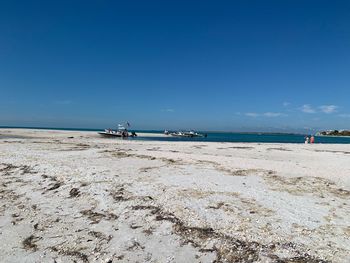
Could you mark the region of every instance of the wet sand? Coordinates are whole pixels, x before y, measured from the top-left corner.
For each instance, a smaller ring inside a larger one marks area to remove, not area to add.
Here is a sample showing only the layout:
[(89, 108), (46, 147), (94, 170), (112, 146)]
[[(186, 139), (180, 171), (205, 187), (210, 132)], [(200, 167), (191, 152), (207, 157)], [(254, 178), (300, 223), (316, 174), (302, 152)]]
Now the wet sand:
[(176, 142), (135, 141), (103, 138), (91, 132), (10, 129), (0, 129), (0, 262), (269, 262), (348, 262), (350, 251), (350, 145), (327, 145), (234, 143)]

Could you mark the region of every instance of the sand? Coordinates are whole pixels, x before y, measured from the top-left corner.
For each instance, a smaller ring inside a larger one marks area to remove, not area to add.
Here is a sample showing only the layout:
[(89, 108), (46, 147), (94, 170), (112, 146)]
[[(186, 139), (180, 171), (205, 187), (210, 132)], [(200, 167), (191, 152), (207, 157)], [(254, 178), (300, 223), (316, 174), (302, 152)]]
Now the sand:
[(92, 132), (10, 129), (0, 129), (0, 262), (273, 262), (349, 262), (350, 244), (350, 145), (327, 145), (190, 142), (165, 142), (106, 139)]

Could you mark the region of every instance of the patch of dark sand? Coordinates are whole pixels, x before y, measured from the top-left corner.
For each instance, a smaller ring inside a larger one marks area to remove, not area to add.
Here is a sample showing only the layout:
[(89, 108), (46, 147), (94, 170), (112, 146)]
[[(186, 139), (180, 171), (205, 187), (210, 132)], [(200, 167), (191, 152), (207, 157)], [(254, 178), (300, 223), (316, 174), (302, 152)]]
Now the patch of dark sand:
[(264, 175), (269, 173), (269, 171), (268, 170), (260, 169), (237, 169), (235, 170), (231, 169), (221, 166), (216, 166), (216, 170), (219, 171), (223, 172), (230, 176), (241, 176), (260, 175)]
[(0, 172), (4, 172), (5, 174), (6, 175), (7, 175), (12, 171), (15, 169), (19, 168), (19, 166), (16, 166), (12, 164), (5, 163), (1, 163), (0, 166), (1, 164), (0, 168)]
[(133, 240), (131, 245), (126, 249), (129, 251), (131, 251), (139, 249), (144, 249), (145, 247), (140, 244), (140, 243), (135, 240)]
[(234, 146), (230, 147), (221, 147), (217, 148), (218, 150), (229, 149), (234, 149), (249, 150), (254, 149), (254, 147), (248, 146)]
[(87, 210), (80, 211), (80, 213), (88, 218), (88, 219), (93, 222), (90, 224), (95, 224), (99, 223), (102, 219), (107, 220), (107, 221), (114, 220), (118, 219), (118, 216), (113, 213), (103, 213), (95, 212), (91, 209), (87, 209)]
[(339, 153), (346, 154), (350, 154), (350, 152), (348, 151), (339, 151), (325, 150), (313, 150), (314, 152), (318, 152), (333, 153)]
[(343, 227), (343, 231), (346, 236), (350, 238), (350, 226), (346, 226), (348, 227)]
[(77, 188), (72, 188), (69, 193), (69, 196), (70, 198), (77, 197), (80, 195), (80, 190)]
[(80, 181), (80, 186), (83, 187), (87, 186), (91, 184), (90, 182), (82, 181), (81, 183)]
[(215, 166), (217, 166), (220, 164), (218, 163), (213, 161), (205, 160), (197, 160), (197, 163), (200, 164), (207, 164)]
[(210, 205), (206, 208), (211, 209), (219, 209), (226, 204), (223, 202), (219, 202), (215, 205)]
[[(13, 143), (20, 144), (24, 144), (24, 141), (17, 140), (7, 141), (9, 140), (5, 140), (0, 143), (15, 144)], [(3, 137), (2, 139), (4, 139)]]
[(106, 241), (108, 244), (113, 237), (112, 235), (108, 235), (108, 236), (102, 233), (103, 232), (93, 231), (89, 231), (88, 233), (89, 235), (94, 237), (100, 240)]
[[(225, 203), (223, 202), (219, 202), (215, 204), (207, 206), (208, 209), (213, 209), (217, 210), (221, 209), (225, 212), (233, 214), (236, 217), (240, 217), (242, 220), (252, 216), (260, 218), (273, 216), (275, 213), (275, 211), (263, 206), (256, 201), (255, 199), (251, 199), (240, 197), (238, 197), (233, 201)], [(241, 207), (245, 207), (242, 210)]]
[(34, 170), (31, 166), (26, 165), (24, 165), (20, 167), (20, 170), (22, 175), (27, 174), (36, 174), (39, 172), (35, 171)]
[(207, 147), (207, 145), (195, 145), (191, 146), (191, 148), (200, 149), (205, 148), (203, 147)]
[(272, 150), (279, 151), (293, 151), (291, 150), (286, 148), (280, 147), (276, 148), (268, 148), (265, 150), (270, 151), (274, 151)]
[[(0, 139), (35, 139), (33, 138), (38, 139), (35, 137), (28, 136), (22, 135), (16, 135), (9, 133), (1, 133), (0, 135)], [(3, 141), (6, 142), (23, 142), (21, 141)]]
[(30, 235), (30, 236), (23, 240), (22, 243), (24, 249), (28, 250), (37, 251), (38, 248), (36, 243), (40, 238), (33, 235)]
[(116, 151), (106, 150), (101, 152), (102, 153), (108, 153), (115, 157), (122, 158), (126, 158), (133, 157), (142, 159), (153, 160), (160, 160), (164, 162), (169, 165), (174, 165), (185, 164), (182, 160), (178, 159), (179, 160), (175, 160), (170, 158), (158, 158), (151, 156), (147, 155), (143, 155), (139, 154), (128, 153), (124, 151)]
[(37, 172), (38, 171), (34, 171), (33, 167), (32, 167), (28, 165), (15, 165), (7, 163), (1, 163), (0, 166), (0, 172), (5, 173), (5, 175), (9, 175), (10, 173), (14, 172), (14, 170), (18, 169), (21, 173), (21, 175), (28, 174), (36, 174)]
[(57, 177), (53, 176), (49, 176), (45, 174), (40, 175), (42, 176), (42, 178), (46, 179), (50, 179), (52, 181), (56, 181), (57, 183), (57, 180), (58, 182)]
[(6, 200), (12, 202), (13, 202), (21, 198), (21, 197), (25, 195), (23, 194), (20, 195), (15, 192), (15, 191), (8, 189), (2, 189), (2, 186), (0, 189), (0, 200)]
[(155, 147), (146, 149), (148, 151), (157, 151), (161, 149), (160, 147)]
[[(196, 248), (199, 248), (200, 252), (206, 253), (207, 252), (216, 252), (216, 260), (213, 262), (255, 262), (267, 257), (274, 260), (277, 262), (293, 262), (304, 263), (309, 262), (316, 263), (326, 262), (325, 260), (319, 259), (307, 254), (296, 251), (293, 252), (302, 256), (287, 258), (282, 258), (274, 254), (273, 249), (278, 245), (283, 246), (283, 244), (273, 244), (268, 246), (255, 242), (251, 242), (240, 240), (225, 234), (220, 233), (209, 227), (204, 227), (188, 226), (171, 212), (165, 212), (162, 208), (154, 206), (139, 206), (134, 209), (149, 209), (151, 211), (151, 215), (155, 216), (155, 220), (159, 222), (164, 221), (172, 223), (172, 228), (175, 234), (181, 237), (183, 244), (189, 244)], [(214, 245), (208, 247), (209, 242)]]
[(228, 175), (233, 176), (241, 176), (260, 175), (266, 175), (271, 173), (273, 171), (262, 169), (232, 169), (225, 167), (218, 163), (213, 161), (205, 160), (198, 160), (197, 163), (200, 164), (207, 164), (211, 165), (218, 171), (223, 172)]
[(101, 151), (101, 153), (108, 153), (114, 157), (123, 158), (133, 157), (145, 159), (151, 160), (155, 160), (156, 158), (151, 156), (145, 155), (141, 155), (132, 153), (128, 153), (124, 151), (118, 150), (114, 151), (110, 150), (104, 150), (106, 151)]
[(173, 160), (175, 159), (167, 158), (160, 158), (160, 160), (161, 160), (167, 164), (170, 165), (184, 165), (185, 163), (185, 162), (179, 159)]
[(142, 225), (134, 224), (134, 223), (130, 225), (131, 230), (132, 229), (135, 229), (142, 228)]
[(120, 187), (119, 187), (114, 190), (111, 191), (110, 194), (115, 201), (119, 202), (123, 202), (137, 199), (136, 200), (144, 202), (152, 201), (153, 199), (153, 197), (149, 196), (136, 196), (134, 195), (130, 192), (126, 190), (124, 186)]
[(248, 146), (233, 146), (231, 147), (227, 147), (230, 149), (250, 149), (248, 150), (253, 149), (254, 149), (254, 147)]
[(193, 189), (189, 188), (191, 189), (184, 189), (177, 191), (177, 195), (187, 198), (190, 197), (199, 199), (200, 198), (204, 198), (215, 195), (221, 195), (233, 197), (237, 197), (240, 195), (236, 192), (232, 192), (214, 191), (206, 191), (197, 189)]
[(141, 232), (148, 236), (153, 234), (154, 230), (151, 226), (150, 228), (145, 229)]
[[(14, 190), (9, 188), (11, 184), (12, 188), (14, 187), (12, 184), (17, 183), (16, 188), (18, 187), (18, 183), (25, 182), (21, 179), (16, 177), (17, 176), (12, 176), (14, 172), (18, 171), (18, 168), (22, 167), (21, 166), (17, 166), (10, 164), (0, 164), (1, 183), (0, 184), (0, 200), (5, 200), (10, 203), (15, 201), (19, 199), (26, 194), (22, 193), (24, 194), (17, 194)], [(6, 207), (5, 203), (0, 209), (0, 213), (2, 213), (4, 208)]]
[[(83, 253), (78, 250), (69, 250), (61, 249), (55, 246), (51, 246), (53, 247), (50, 247), (51, 251), (57, 252), (58, 254), (68, 256), (74, 257), (80, 259), (82, 262), (87, 263), (89, 262), (88, 257), (89, 256)], [(76, 262), (75, 260), (72, 262)]]
[(243, 176), (254, 175), (260, 173), (264, 173), (268, 172), (268, 171), (261, 169), (239, 169), (237, 170), (231, 170), (231, 175), (236, 176)]
[(82, 143), (66, 142), (59, 140), (46, 141), (42, 140), (43, 141), (31, 141), (31, 143), (36, 144), (44, 144), (49, 145), (60, 146), (56, 148), (50, 148), (51, 150), (62, 151), (79, 151), (86, 150), (92, 147), (90, 146), (92, 145)]
[[(226, 212), (234, 214), (236, 216), (240, 216), (245, 219), (250, 214), (256, 214), (257, 217), (269, 217), (274, 215), (276, 212), (260, 204), (256, 199), (252, 198), (248, 198), (242, 197), (239, 193), (235, 192), (206, 191), (197, 190), (191, 189), (185, 189), (177, 192), (177, 194), (186, 198), (191, 198), (202, 199), (206, 198), (209, 203), (206, 208), (209, 209), (219, 210), (220, 209)], [(210, 205), (211, 199), (212, 196), (216, 196), (216, 199), (225, 196), (225, 201), (220, 201)]]
[(61, 149), (58, 150), (65, 151), (81, 151), (86, 150), (91, 148), (91, 146), (87, 144), (79, 143), (77, 144), (72, 144), (70, 147)]
[(130, 207), (133, 209), (131, 210), (150, 210), (151, 212), (151, 214), (155, 214), (159, 212), (160, 208), (156, 206), (152, 205), (138, 205)]
[(339, 198), (348, 199), (350, 196), (350, 191), (342, 188), (337, 187), (335, 183), (327, 179), (319, 177), (294, 177), (290, 178), (276, 175), (277, 174), (271, 174), (264, 177), (264, 179), (272, 190), (281, 192), (284, 191), (294, 195), (312, 194), (317, 196), (323, 198), (328, 194), (332, 195)]
[(117, 256), (116, 259), (119, 260), (123, 260), (125, 256), (123, 255), (119, 255), (121, 256)]
[(144, 167), (139, 169), (140, 172), (145, 173), (155, 169), (161, 168), (158, 166), (159, 167), (155, 166), (150, 166), (152, 167)]
[(45, 191), (50, 191), (55, 190), (62, 186), (64, 184), (61, 182), (57, 182), (53, 184), (51, 184), (51, 186)]
[(11, 222), (12, 225), (17, 225), (17, 223), (24, 220), (24, 218), (22, 217), (20, 217), (20, 215), (15, 213), (11, 215), (13, 219)]
[(122, 186), (117, 188), (116, 189), (111, 191), (110, 194), (114, 200), (118, 202), (123, 201), (128, 201), (133, 198), (130, 192), (126, 190), (124, 186)]

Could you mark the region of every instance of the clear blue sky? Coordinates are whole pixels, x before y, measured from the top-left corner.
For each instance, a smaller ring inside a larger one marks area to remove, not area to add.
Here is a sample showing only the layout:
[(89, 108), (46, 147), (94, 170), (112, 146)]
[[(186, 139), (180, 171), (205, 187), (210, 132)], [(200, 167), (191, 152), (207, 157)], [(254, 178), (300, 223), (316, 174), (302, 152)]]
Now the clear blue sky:
[(161, 129), (190, 128), (204, 130), (301, 130), (305, 128), (350, 128), (350, 1), (297, 0), (255, 1), (109, 1), (105, 0), (87, 1), (20, 1), (13, 0), (0, 2), (0, 125), (104, 128), (128, 119), (135, 129)]

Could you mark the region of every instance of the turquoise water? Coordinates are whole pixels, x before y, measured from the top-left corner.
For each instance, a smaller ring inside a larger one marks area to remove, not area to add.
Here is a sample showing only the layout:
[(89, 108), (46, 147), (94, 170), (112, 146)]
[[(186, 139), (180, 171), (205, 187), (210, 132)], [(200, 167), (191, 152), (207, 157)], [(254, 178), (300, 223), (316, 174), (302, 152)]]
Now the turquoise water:
[[(210, 132), (206, 132), (208, 136), (205, 138), (181, 138), (169, 136), (165, 137), (147, 138), (142, 138), (147, 140), (170, 141), (189, 141), (224, 142), (244, 142), (267, 143), (304, 143), (306, 135), (298, 134), (288, 134), (254, 133), (240, 133)], [(350, 138), (346, 137), (333, 137), (315, 136), (315, 143), (350, 144)]]
[[(182, 138), (170, 136), (148, 137), (143, 137), (129, 138), (132, 140), (145, 140), (168, 141), (192, 141), (215, 142), (244, 142), (267, 143), (304, 143), (305, 135), (301, 134), (284, 134), (262, 133), (241, 133), (219, 132), (200, 132), (208, 134), (207, 138)], [(335, 137), (315, 136), (315, 142), (318, 143), (346, 144), (350, 144), (350, 137)], [(63, 128), (39, 128), (35, 127), (35, 129), (73, 130), (76, 131), (100, 131), (104, 129), (85, 129)], [(135, 130), (136, 133), (162, 133), (163, 131), (156, 130), (150, 131), (139, 130)], [(4, 128), (20, 128), (18, 127), (1, 127)]]

